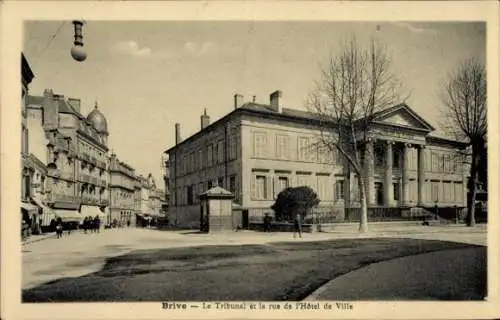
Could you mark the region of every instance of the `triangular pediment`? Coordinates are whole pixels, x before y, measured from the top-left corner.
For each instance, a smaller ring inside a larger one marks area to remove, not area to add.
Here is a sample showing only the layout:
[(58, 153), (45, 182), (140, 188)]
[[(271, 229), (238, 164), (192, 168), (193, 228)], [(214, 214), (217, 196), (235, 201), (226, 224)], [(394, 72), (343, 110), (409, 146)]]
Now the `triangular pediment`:
[(420, 130), (428, 131), (432, 131), (435, 129), (430, 124), (412, 110), (407, 105), (403, 104), (386, 110), (379, 113), (375, 116), (374, 121), (381, 124), (391, 125), (396, 126), (410, 128)]

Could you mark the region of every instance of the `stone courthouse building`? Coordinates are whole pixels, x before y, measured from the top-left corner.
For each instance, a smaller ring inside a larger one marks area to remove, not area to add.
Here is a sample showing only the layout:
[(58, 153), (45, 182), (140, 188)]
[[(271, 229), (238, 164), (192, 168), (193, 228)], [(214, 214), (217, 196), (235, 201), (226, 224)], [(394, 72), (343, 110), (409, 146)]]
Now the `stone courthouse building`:
[[(309, 186), (316, 191), (321, 201), (318, 210), (337, 215), (339, 219), (344, 219), (345, 208), (359, 207), (359, 193), (356, 177), (339, 155), (313, 147), (321, 133), (318, 118), (312, 113), (283, 107), (282, 92), (276, 91), (270, 95), (269, 105), (244, 101), (241, 95), (234, 95), (234, 110), (212, 124), (206, 112), (201, 116), (201, 127), (199, 132), (184, 140), (180, 136), (180, 124), (175, 124), (176, 145), (164, 152), (168, 155), (170, 196), (169, 213), (171, 223), (186, 227), (199, 227), (200, 209), (198, 195), (218, 185), (233, 193), (235, 202), (248, 218), (242, 221), (260, 219), (265, 212), (273, 213), (270, 208), (280, 191), (289, 186)], [(405, 103), (376, 114), (373, 122), (372, 139), (367, 144), (374, 156), (368, 163), (368, 201), (370, 207), (416, 208), (466, 206), (466, 171), (462, 159), (457, 152), (465, 147), (464, 143), (438, 137), (431, 134), (435, 129)]]

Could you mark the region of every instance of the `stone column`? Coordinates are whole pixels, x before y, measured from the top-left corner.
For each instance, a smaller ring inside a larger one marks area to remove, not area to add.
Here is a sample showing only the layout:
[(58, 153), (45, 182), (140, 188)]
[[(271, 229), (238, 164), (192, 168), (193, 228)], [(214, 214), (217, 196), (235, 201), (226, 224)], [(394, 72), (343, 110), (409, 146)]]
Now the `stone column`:
[(419, 145), (418, 150), (418, 204), (419, 206), (423, 205), (424, 201), (424, 196), (425, 174), (425, 145)]
[(365, 181), (367, 192), (366, 191), (367, 204), (371, 206), (374, 202), (374, 155), (373, 140), (369, 138), (365, 145), (364, 168), (365, 166)]
[(389, 206), (391, 205), (394, 197), (393, 192), (393, 186), (392, 182), (393, 176), (393, 151), (392, 149), (393, 141), (386, 141), (386, 152), (385, 169), (384, 192), (384, 205)]
[(404, 205), (408, 205), (409, 203), (408, 184), (409, 186), (409, 149), (411, 148), (411, 144), (405, 143), (404, 146), (402, 156), (402, 188), (401, 203)]

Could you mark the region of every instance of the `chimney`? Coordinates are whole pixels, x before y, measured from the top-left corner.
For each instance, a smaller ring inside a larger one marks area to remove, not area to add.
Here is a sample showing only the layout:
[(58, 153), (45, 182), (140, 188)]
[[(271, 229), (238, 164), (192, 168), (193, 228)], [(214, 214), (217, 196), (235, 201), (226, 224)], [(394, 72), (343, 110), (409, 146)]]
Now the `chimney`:
[(53, 130), (58, 128), (59, 122), (59, 112), (58, 108), (59, 106), (57, 102), (51, 89), (47, 89), (44, 91), (43, 110), (43, 124), (45, 130)]
[(282, 92), (279, 90), (276, 91), (270, 94), (270, 106), (277, 112), (281, 113), (283, 105)]
[(201, 130), (202, 130), (208, 126), (209, 126), (210, 122), (210, 118), (207, 114), (207, 111), (205, 107), (204, 112), (204, 114), (200, 117), (201, 119)]
[(256, 97), (254, 94), (252, 97), (252, 102), (255, 103), (256, 101)]
[(242, 106), (243, 104), (243, 99), (244, 99), (243, 95), (237, 93), (237, 94), (234, 95), (234, 109), (236, 109)]
[(176, 145), (180, 143), (181, 141), (181, 137), (180, 133), (181, 135), (180, 128), (180, 123), (176, 123), (175, 126), (175, 141)]
[(68, 98), (68, 102), (78, 113), (82, 112), (80, 110), (81, 103), (81, 101), (80, 99), (72, 98)]

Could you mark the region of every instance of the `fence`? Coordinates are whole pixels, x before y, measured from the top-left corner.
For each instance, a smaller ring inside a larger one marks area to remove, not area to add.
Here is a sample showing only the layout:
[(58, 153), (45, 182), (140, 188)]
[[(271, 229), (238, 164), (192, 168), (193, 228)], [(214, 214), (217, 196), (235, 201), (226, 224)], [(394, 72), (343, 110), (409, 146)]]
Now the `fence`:
[[(312, 209), (309, 214), (304, 217), (304, 223), (313, 223), (313, 222), (321, 224), (341, 222), (359, 222), (361, 214), (361, 207), (345, 208), (342, 206), (328, 206), (326, 207), (317, 207)], [(418, 220), (433, 215), (425, 210), (417, 208), (383, 207), (370, 207), (368, 210), (368, 221), (389, 221), (412, 220)], [(274, 213), (272, 209), (268, 208), (249, 208), (249, 222), (262, 222), (265, 215), (267, 213), (272, 217), (274, 217)]]

